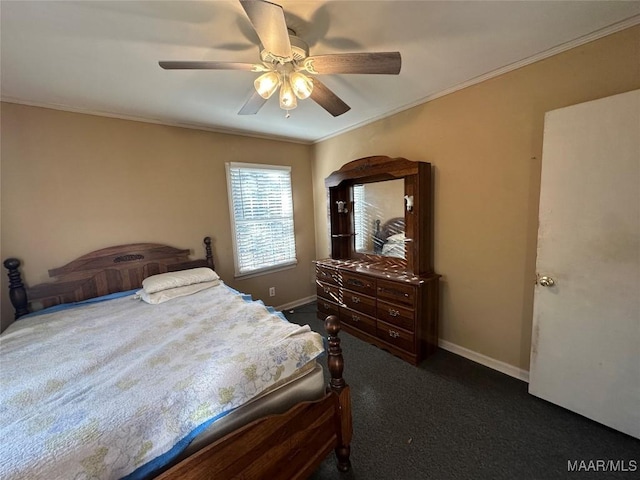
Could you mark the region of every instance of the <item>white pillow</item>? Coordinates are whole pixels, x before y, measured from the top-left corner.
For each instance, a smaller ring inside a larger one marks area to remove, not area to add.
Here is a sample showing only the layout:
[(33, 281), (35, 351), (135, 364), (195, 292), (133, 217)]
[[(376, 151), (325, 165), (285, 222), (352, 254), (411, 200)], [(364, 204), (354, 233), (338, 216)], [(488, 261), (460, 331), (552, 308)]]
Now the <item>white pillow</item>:
[(142, 285), (145, 292), (149, 294), (158, 292), (163, 290), (218, 280), (219, 276), (212, 269), (205, 267), (201, 267), (187, 270), (159, 274), (148, 277), (143, 280)]
[(220, 284), (220, 279), (208, 282), (202, 282), (190, 285), (166, 289), (153, 293), (149, 293), (143, 289), (137, 292), (136, 296), (140, 298), (147, 303), (152, 304), (159, 304), (175, 298), (190, 295), (209, 288), (216, 286)]
[(405, 234), (406, 233), (402, 232), (389, 236), (386, 241), (389, 243), (404, 243), (406, 239), (405, 238)]

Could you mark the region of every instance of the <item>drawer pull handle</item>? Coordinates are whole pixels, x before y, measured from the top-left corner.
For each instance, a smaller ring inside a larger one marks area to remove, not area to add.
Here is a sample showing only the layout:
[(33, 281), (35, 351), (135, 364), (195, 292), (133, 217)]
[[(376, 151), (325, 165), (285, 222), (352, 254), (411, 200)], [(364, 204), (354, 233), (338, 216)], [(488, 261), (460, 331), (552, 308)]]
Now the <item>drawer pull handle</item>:
[(400, 314), (401, 313), (397, 310), (393, 309), (389, 309), (389, 312), (390, 316), (395, 317), (399, 316)]
[(328, 288), (324, 288), (324, 293), (328, 294), (330, 293), (330, 289)]
[(398, 338), (400, 335), (400, 333), (396, 331), (393, 330), (389, 330), (389, 336), (393, 338)]
[(324, 307), (327, 311), (329, 309), (329, 305), (326, 303), (324, 303)]
[(360, 317), (356, 315), (352, 315), (352, 318), (354, 322), (358, 322), (360, 321)]
[(356, 296), (352, 296), (352, 299), (353, 303), (357, 303), (356, 304), (360, 302), (360, 298)]
[(408, 298), (410, 297), (410, 293), (401, 291), (400, 290), (381, 287), (378, 287), (378, 292), (381, 293), (386, 293), (392, 296), (396, 296), (397, 297), (402, 296)]

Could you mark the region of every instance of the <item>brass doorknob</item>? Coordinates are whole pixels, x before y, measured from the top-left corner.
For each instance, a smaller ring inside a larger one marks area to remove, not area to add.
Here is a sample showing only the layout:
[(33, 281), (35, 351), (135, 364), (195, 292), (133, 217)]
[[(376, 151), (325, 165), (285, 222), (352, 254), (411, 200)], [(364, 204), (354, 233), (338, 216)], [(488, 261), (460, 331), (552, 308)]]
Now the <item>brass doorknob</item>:
[(547, 276), (543, 276), (539, 278), (539, 284), (544, 287), (551, 287), (555, 285), (555, 280), (551, 277)]

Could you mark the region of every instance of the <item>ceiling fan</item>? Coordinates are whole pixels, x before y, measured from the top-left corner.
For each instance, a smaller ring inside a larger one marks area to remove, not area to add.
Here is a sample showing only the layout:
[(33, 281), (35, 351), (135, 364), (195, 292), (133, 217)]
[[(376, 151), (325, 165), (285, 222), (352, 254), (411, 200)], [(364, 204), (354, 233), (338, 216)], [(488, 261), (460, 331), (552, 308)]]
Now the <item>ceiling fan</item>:
[(399, 74), (401, 67), (401, 54), (396, 52), (348, 53), (309, 56), (309, 46), (291, 30), (287, 28), (283, 8), (279, 5), (263, 0), (239, 0), (260, 40), (260, 54), (261, 62), (256, 64), (212, 61), (159, 61), (160, 67), (169, 70), (184, 69), (217, 70), (243, 70), (262, 73), (254, 82), (255, 91), (239, 111), (240, 115), (256, 114), (271, 96), (279, 89), (279, 102), (281, 108), (288, 112), (297, 107), (297, 99), (310, 98), (335, 117), (341, 115), (350, 110), (349, 106), (321, 82), (315, 75), (328, 74)]

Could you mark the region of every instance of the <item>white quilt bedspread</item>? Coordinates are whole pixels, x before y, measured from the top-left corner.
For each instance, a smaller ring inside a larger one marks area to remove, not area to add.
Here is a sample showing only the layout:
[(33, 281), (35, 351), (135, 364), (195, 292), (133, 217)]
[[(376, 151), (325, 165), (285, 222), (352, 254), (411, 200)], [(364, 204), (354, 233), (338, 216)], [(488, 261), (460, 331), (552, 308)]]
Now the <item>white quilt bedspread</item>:
[(305, 327), (292, 324), (269, 312), (261, 303), (247, 302), (239, 295), (221, 285), (198, 293), (157, 305), (149, 305), (131, 296), (20, 320), (7, 329), (0, 339), (0, 479), (101, 479), (143, 476), (170, 459), (194, 433), (218, 417), (251, 399), (277, 381), (290, 375), (323, 351), (322, 337)]

